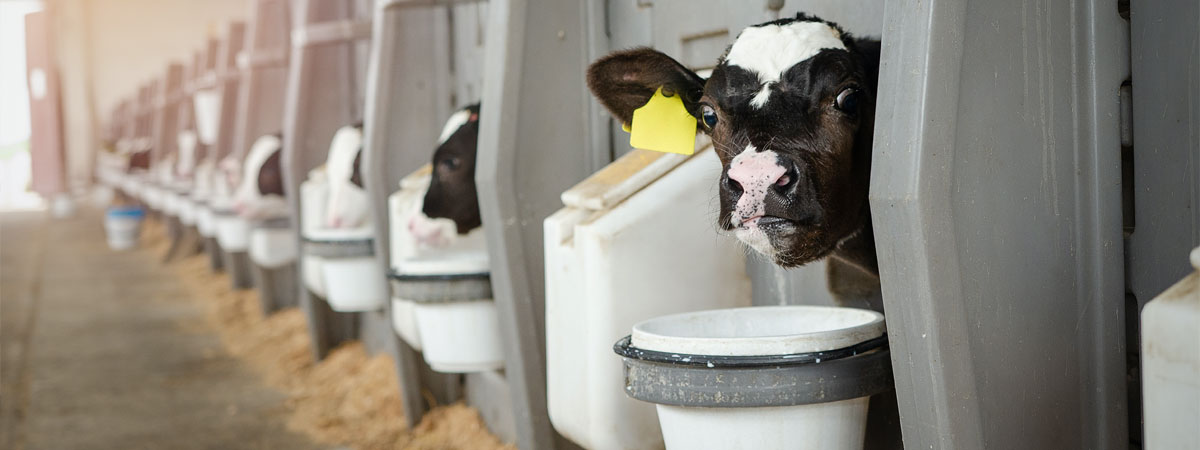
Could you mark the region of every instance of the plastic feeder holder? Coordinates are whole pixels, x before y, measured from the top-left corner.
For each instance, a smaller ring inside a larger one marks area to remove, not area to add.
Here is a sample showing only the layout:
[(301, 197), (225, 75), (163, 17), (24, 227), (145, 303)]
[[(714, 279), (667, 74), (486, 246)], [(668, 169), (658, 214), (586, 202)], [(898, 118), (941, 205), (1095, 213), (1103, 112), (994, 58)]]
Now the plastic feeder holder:
[(140, 231), (141, 224), (145, 215), (143, 209), (136, 207), (114, 207), (107, 211), (105, 217), (105, 226), (108, 245), (114, 250), (127, 250), (136, 247)]
[(863, 447), (869, 396), (892, 389), (893, 382), (883, 316), (873, 311), (850, 308), (811, 306), (779, 306), (713, 310), (664, 316), (635, 324), (632, 335), (617, 342), (613, 350), (623, 357), (627, 396), (655, 404), (667, 449), (727, 449), (731, 448), (825, 450), (857, 450)]
[[(505, 365), (497, 309), (492, 299), (489, 264), (486, 251), (479, 249), (430, 252), (401, 261), (390, 276), (393, 298), (412, 302), (412, 314), (424, 358), (434, 371), (452, 373), (478, 372), (499, 369)], [(398, 329), (401, 334), (411, 331)], [(398, 323), (410, 328), (408, 323)]]
[(338, 312), (359, 312), (379, 310), (383, 308), (387, 299), (385, 272), (374, 257), (373, 239), (371, 230), (339, 230), (316, 231), (305, 237), (305, 272), (306, 284), (315, 293), (325, 298), (331, 309)]
[(253, 287), (253, 273), (248, 253), (249, 239), (251, 228), (251, 223), (230, 210), (215, 210), (214, 215), (216, 228), (217, 240), (223, 252), (223, 266), (230, 276), (232, 289), (247, 289)]
[(249, 249), (250, 258), (254, 265), (254, 275), (255, 283), (260, 293), (261, 305), (265, 315), (280, 309), (298, 304), (296, 281), (296, 263), (298, 247), (289, 218), (276, 218), (256, 223), (251, 233)]

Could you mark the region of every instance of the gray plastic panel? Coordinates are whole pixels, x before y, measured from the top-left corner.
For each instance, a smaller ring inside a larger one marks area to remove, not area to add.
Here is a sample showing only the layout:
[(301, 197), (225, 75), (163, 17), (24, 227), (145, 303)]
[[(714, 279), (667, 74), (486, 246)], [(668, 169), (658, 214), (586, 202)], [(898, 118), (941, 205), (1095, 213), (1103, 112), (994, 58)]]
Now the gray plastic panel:
[[(380, 265), (390, 267), (390, 227), (387, 197), (397, 189), (400, 179), (430, 161), (444, 121), (457, 108), (479, 100), (482, 75), (482, 37), (480, 33), (486, 5), (469, 3), (448, 5), (380, 0), (377, 7), (367, 79), (363, 168), (365, 183), (373, 205), (372, 218), (375, 228), (375, 253)], [(423, 400), (425, 391), (432, 393), (439, 404), (451, 403), (462, 398), (463, 380), (460, 376), (432, 372), (419, 353), (397, 338), (389, 325), (387, 332), (394, 349), (407, 418), (411, 425), (418, 423), (429, 406)], [(493, 392), (475, 398), (506, 399), (506, 392)], [(478, 386), (477, 392), (488, 387)]]
[(1114, 2), (1042, 2), (1017, 5), (977, 0), (887, 1), (871, 188), (871, 201), (904, 440), (907, 448), (1128, 448), (1126, 420), (1119, 123), (1118, 88), (1128, 74), (1128, 33)]
[[(254, 141), (266, 134), (281, 132), (283, 128), (285, 97), (288, 80), (287, 56), (289, 48), (289, 6), (287, 0), (255, 0), (251, 7), (250, 19), (251, 27), (245, 34), (243, 59), (248, 67), (242, 68), (241, 81), (222, 92), (222, 110), (228, 105), (236, 107), (238, 120), (229, 136), (224, 132), (227, 128), (223, 127), (217, 141), (229, 145), (219, 150), (222, 156), (230, 154), (243, 158)], [(234, 53), (233, 60), (224, 57), (225, 64), (235, 63), (238, 56)], [(226, 103), (230, 94), (234, 94), (233, 101)], [(236, 68), (226, 66), (230, 71)], [(285, 143), (290, 139), (284, 136)]]
[[(367, 43), (351, 40), (340, 40), (305, 43), (293, 39), (290, 44), (289, 68), (284, 110), (284, 142), (282, 158), (286, 195), (299, 230), (304, 229), (298, 198), (299, 186), (310, 170), (324, 163), (333, 136), (337, 129), (361, 119), (366, 61), (358, 62), (367, 54), (357, 49)], [(378, 330), (386, 327), (373, 323), (362, 325), (359, 321), (388, 321), (383, 313), (342, 314), (332, 311), (326, 303), (301, 286), (299, 302), (307, 317), (315, 356), (320, 360), (341, 340), (358, 336), (358, 329)], [(373, 10), (362, 0), (293, 0), (292, 5), (292, 37), (311, 27), (319, 27), (324, 24), (368, 17)], [(394, 348), (381, 349), (368, 344), (369, 350), (393, 352)], [(297, 264), (298, 273), (303, 273), (302, 258)], [(372, 344), (381, 340), (371, 339), (366, 342)]]
[(1134, 198), (1135, 212), (1134, 231), (1130, 237), (1128, 261), (1129, 288), (1142, 306), (1192, 270), (1187, 264), (1189, 251), (1200, 243), (1200, 99), (1200, 40), (1197, 36), (1200, 19), (1200, 4), (1191, 0), (1139, 0), (1131, 2), (1134, 159)]
[(154, 115), (152, 136), (154, 145), (153, 154), (153, 160), (157, 161), (177, 151), (177, 140), (179, 121), (179, 108), (182, 95), (184, 66), (178, 63), (172, 63), (168, 65), (161, 82), (164, 88), (154, 106), (159, 111)]

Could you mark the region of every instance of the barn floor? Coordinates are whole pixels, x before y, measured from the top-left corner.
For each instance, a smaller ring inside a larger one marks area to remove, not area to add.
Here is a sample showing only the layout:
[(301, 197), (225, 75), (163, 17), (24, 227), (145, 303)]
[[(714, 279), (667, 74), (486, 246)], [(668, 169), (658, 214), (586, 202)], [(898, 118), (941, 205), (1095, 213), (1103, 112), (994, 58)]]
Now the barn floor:
[(310, 449), (324, 447), (284, 428), (287, 411), (284, 394), (270, 388), (245, 365), (226, 353), (197, 302), (179, 300), (190, 293), (148, 252), (113, 252), (106, 247), (98, 212), (83, 209), (73, 219), (55, 220), (41, 212), (0, 214), (0, 449)]

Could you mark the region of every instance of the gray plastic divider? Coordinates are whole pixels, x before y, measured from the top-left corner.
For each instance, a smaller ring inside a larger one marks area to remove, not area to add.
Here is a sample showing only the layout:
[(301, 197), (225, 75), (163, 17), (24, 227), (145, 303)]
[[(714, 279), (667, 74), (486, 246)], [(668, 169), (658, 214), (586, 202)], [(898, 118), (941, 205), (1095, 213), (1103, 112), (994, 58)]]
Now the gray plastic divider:
[(284, 109), (289, 67), (287, 57), (289, 48), (290, 24), (289, 4), (287, 0), (256, 0), (250, 6), (249, 27), (245, 32), (243, 45), (235, 52), (228, 52), (222, 59), (227, 74), (240, 74), (240, 79), (229, 82), (228, 90), (222, 91), (222, 110), (229, 108), (236, 112), (236, 120), (227, 128), (222, 126), (217, 141), (222, 143), (221, 157), (231, 154), (242, 160), (255, 140), (265, 134), (281, 132), (284, 127)]
[[(299, 186), (310, 170), (324, 163), (333, 136), (338, 128), (349, 125), (362, 118), (368, 42), (362, 39), (368, 36), (358, 31), (369, 24), (373, 10), (368, 0), (293, 0), (292, 7), (289, 66), (284, 111), (284, 142), (282, 160), (285, 190), (296, 228), (300, 254), (304, 254), (305, 248), (298, 231), (304, 229), (303, 217), (300, 213)], [(386, 330), (390, 330), (390, 321), (383, 311), (357, 314), (335, 313), (324, 301), (300, 285), (300, 304), (308, 320), (314, 355), (321, 360), (340, 342), (362, 337), (369, 350), (394, 353), (394, 346), (387, 345), (388, 339), (378, 337)], [(317, 39), (312, 35), (324, 33), (331, 28), (352, 30)], [(297, 262), (297, 273), (303, 274), (303, 258)]]
[[(449, 15), (453, 5), (472, 2), (433, 2), (380, 0), (376, 3), (367, 88), (362, 167), (365, 184), (371, 200), (371, 217), (375, 225), (374, 248), (377, 261), (384, 267), (390, 267), (390, 221), (387, 199), (398, 187), (399, 180), (430, 160), (443, 122), (456, 107), (462, 106), (473, 99), (454, 97), (455, 85), (478, 79), (480, 74), (453, 73)], [(463, 395), (463, 377), (456, 374), (442, 374), (432, 371), (419, 353), (400, 340), (389, 325), (385, 343), (393, 347), (407, 420), (411, 426), (417, 424), (429, 407), (421, 393), (430, 392), (441, 405), (459, 400)], [(495, 431), (495, 425), (485, 412), (484, 418)], [(502, 399), (502, 393), (493, 393), (491, 398)], [(390, 318), (390, 300), (386, 308)]]
[(907, 448), (1129, 448), (1126, 421), (1121, 189), (1118, 89), (1128, 74), (1128, 31), (1113, 2), (1049, 2), (1013, 5), (999, 1), (887, 1), (871, 188), (871, 203), (904, 442)]

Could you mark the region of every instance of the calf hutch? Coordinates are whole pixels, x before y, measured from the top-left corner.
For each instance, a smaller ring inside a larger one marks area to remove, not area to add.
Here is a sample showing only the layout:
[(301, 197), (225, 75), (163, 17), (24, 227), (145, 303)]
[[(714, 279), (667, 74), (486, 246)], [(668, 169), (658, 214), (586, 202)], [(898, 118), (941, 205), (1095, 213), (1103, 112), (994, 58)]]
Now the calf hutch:
[(105, 218), (113, 251), (132, 250), (148, 224), (168, 223), (173, 247), (163, 264), (204, 251), (208, 272), (227, 271), (234, 289), (255, 288), (265, 317), (299, 307), (316, 362), (350, 341), (392, 358), (405, 428), (417, 429), (435, 408), (460, 401), (476, 409), (490, 434), (521, 449), (924, 449), (1195, 448), (1200, 417), (1200, 299), (1193, 293), (1200, 261), (1200, 134), (1200, 66), (1196, 1), (1040, 2), (1014, 5), (976, 0), (618, 0), (600, 1), (426, 0), (246, 0), (244, 17), (227, 19), (180, 61), (166, 61), (106, 109), (95, 178), (117, 194)]

